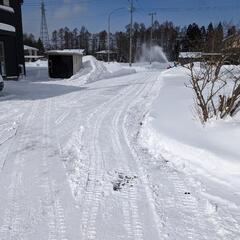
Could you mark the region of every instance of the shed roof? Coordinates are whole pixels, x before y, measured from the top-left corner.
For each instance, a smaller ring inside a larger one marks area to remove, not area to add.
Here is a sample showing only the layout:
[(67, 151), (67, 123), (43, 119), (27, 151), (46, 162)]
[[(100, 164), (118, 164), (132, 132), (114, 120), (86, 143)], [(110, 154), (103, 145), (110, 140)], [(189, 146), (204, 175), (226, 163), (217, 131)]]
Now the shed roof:
[(69, 55), (67, 56), (76, 55), (83, 55), (85, 51), (84, 49), (66, 49), (62, 50), (51, 50), (47, 52), (47, 55)]

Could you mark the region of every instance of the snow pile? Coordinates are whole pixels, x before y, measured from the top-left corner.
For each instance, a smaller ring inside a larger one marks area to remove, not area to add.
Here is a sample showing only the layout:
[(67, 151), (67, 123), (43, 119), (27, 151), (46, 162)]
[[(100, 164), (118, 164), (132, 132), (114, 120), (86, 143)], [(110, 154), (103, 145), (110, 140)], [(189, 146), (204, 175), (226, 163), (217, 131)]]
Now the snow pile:
[(132, 74), (137, 72), (133, 69), (126, 68), (121, 65), (117, 63), (113, 63), (107, 64), (107, 63), (96, 60), (97, 59), (92, 56), (86, 56), (84, 57), (83, 58), (83, 67), (77, 74), (70, 78), (70, 80), (76, 80), (83, 84), (94, 82), (99, 80), (117, 77), (121, 77), (122, 76)]
[(34, 62), (27, 62), (25, 63), (26, 67), (34, 67), (47, 68), (48, 66), (48, 61), (46, 60), (38, 60)]
[(154, 104), (152, 109), (147, 118), (141, 133), (141, 140), (143, 145), (148, 148), (153, 155), (159, 157), (160, 155), (182, 170), (193, 173), (202, 175), (216, 179), (220, 179), (225, 182), (234, 186), (239, 186), (240, 182), (240, 152), (239, 148), (240, 136), (240, 113), (233, 119), (222, 120), (209, 122), (206, 126), (202, 126), (194, 115), (193, 106), (193, 93), (191, 89), (185, 87), (184, 83), (188, 83), (189, 77), (186, 69), (178, 67), (163, 72), (161, 76), (162, 86), (159, 96)]

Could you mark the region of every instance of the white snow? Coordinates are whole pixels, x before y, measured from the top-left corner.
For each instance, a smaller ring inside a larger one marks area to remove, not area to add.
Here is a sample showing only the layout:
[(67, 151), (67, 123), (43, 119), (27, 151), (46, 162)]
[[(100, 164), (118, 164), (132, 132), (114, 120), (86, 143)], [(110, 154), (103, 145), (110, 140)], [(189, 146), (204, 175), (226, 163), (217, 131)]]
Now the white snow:
[[(189, 73), (185, 68), (177, 67), (163, 72), (160, 77), (161, 81), (161, 89), (157, 98), (145, 120), (144, 125), (141, 131), (141, 144), (156, 158), (163, 158), (176, 169), (188, 176), (188, 180), (192, 185), (199, 186), (199, 191), (203, 196), (207, 198), (211, 206), (222, 209), (212, 211), (219, 212), (222, 218), (226, 218), (227, 213), (232, 213), (231, 217), (232, 221), (238, 221), (239, 206), (240, 168), (240, 152), (239, 148), (240, 136), (240, 114), (231, 119), (221, 120), (212, 120), (204, 126), (200, 123), (193, 109), (193, 91), (185, 86), (189, 80)], [(232, 239), (229, 234), (227, 239)]]
[(137, 72), (133, 69), (130, 69), (123, 66), (117, 63), (112, 63), (108, 64), (108, 63), (96, 60), (96, 58), (92, 56), (87, 56), (83, 57), (83, 68), (77, 74), (73, 76), (70, 80), (76, 80), (77, 83), (83, 84), (98, 81), (102, 79), (105, 79), (119, 77), (126, 75), (132, 74)]
[(12, 32), (15, 32), (16, 31), (15, 27), (7, 24), (1, 23), (0, 24), (0, 30)]
[(86, 52), (85, 51), (84, 49), (64, 49), (62, 50), (51, 50), (46, 53), (49, 54), (75, 54), (82, 55)]
[(0, 9), (6, 11), (13, 13), (14, 13), (14, 9), (13, 8), (8, 6), (0, 5)]

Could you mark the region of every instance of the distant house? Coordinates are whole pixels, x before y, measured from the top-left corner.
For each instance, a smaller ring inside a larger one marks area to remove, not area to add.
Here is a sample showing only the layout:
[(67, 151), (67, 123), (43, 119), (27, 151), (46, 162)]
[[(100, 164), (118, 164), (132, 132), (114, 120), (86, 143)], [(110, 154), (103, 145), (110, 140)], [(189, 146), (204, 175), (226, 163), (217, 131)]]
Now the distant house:
[(214, 53), (196, 52), (181, 52), (179, 53), (179, 57), (178, 59), (179, 63), (183, 65), (186, 64), (193, 62), (197, 62), (210, 61), (208, 62), (214, 61), (222, 57), (222, 53)]
[(5, 78), (11, 79), (12, 78), (17, 79), (20, 74), (25, 74), (25, 67), (24, 56), (23, 41), (22, 18), (21, 5), (23, 4), (23, 0), (0, 0), (0, 74)]
[(233, 35), (232, 35), (228, 37), (223, 40), (223, 47), (224, 51), (235, 51), (240, 52), (240, 34), (235, 34)]
[(110, 61), (116, 61), (117, 59), (117, 53), (110, 50), (111, 51), (107, 50), (104, 50), (96, 52), (96, 57), (98, 60), (107, 62), (108, 60), (108, 52), (110, 56)]
[(39, 59), (43, 58), (45, 56), (42, 56), (38, 55), (39, 50), (36, 48), (30, 46), (24, 45), (24, 54), (25, 62), (34, 62), (38, 60)]
[(85, 50), (79, 49), (67, 49), (65, 50), (52, 50), (47, 52), (48, 57), (48, 61), (49, 77), (52, 78), (69, 78), (71, 77), (79, 71), (82, 67), (83, 66), (82, 61), (83, 56), (85, 52)]
[(202, 61), (202, 52), (180, 52), (179, 55), (179, 60), (178, 58), (179, 63), (183, 65), (186, 64), (193, 62), (197, 62)]
[(229, 64), (239, 64), (240, 62), (240, 34), (238, 33), (239, 34), (235, 34), (228, 37), (223, 40), (223, 52), (229, 56), (227, 60)]

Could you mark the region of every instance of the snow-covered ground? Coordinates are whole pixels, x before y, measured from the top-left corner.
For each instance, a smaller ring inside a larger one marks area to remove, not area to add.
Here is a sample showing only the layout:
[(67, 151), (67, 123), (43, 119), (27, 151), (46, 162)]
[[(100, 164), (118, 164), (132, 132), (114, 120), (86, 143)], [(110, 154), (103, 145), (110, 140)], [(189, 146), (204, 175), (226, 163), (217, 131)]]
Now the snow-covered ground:
[(192, 186), (197, 186), (199, 194), (207, 198), (210, 206), (212, 206), (213, 214), (218, 214), (227, 222), (231, 222), (233, 227), (228, 229), (222, 230), (222, 235), (225, 239), (229, 239), (237, 233), (238, 238), (240, 238), (239, 224), (240, 220), (240, 152), (239, 148), (240, 138), (240, 113), (232, 119), (220, 120), (212, 120), (204, 126), (200, 122), (194, 109), (193, 98), (193, 91), (185, 86), (189, 81), (189, 74), (187, 68), (177, 67), (163, 72), (160, 76), (162, 84), (158, 97), (154, 103), (144, 122), (144, 126), (141, 131), (141, 142), (156, 159), (163, 158), (177, 170), (183, 172), (187, 177)]
[[(207, 176), (205, 172), (197, 172), (194, 176), (177, 165), (175, 159), (181, 159), (177, 152), (173, 158), (167, 158), (174, 155), (160, 145), (148, 144), (150, 139), (161, 141), (158, 134), (162, 134), (157, 121), (167, 121), (166, 115), (171, 113), (170, 108), (165, 108), (163, 113), (159, 111), (157, 101), (152, 105), (153, 101), (160, 95), (168, 94), (170, 90), (181, 86), (172, 78), (180, 76), (167, 71), (161, 76), (162, 68), (158, 64), (148, 67), (142, 63), (134, 65), (133, 70), (125, 65), (114, 63), (108, 64), (97, 61), (88, 55), (84, 60), (84, 69), (71, 79), (61, 80), (48, 80), (47, 67), (32, 66), (27, 68), (27, 77), (18, 82), (9, 81), (0, 96), (0, 239), (69, 240), (81, 239), (112, 240), (122, 239), (147, 240), (217, 239), (239, 239), (239, 193), (237, 189), (227, 185), (220, 189), (221, 182)], [(225, 191), (227, 197), (221, 199), (214, 191)], [(167, 74), (171, 75), (169, 83), (170, 88), (166, 82)], [(202, 169), (199, 163), (195, 169)], [(223, 200), (222, 204), (217, 204), (219, 199)], [(155, 135), (150, 131), (154, 128)], [(153, 151), (152, 146), (157, 146)], [(159, 155), (159, 149), (163, 151)]]

